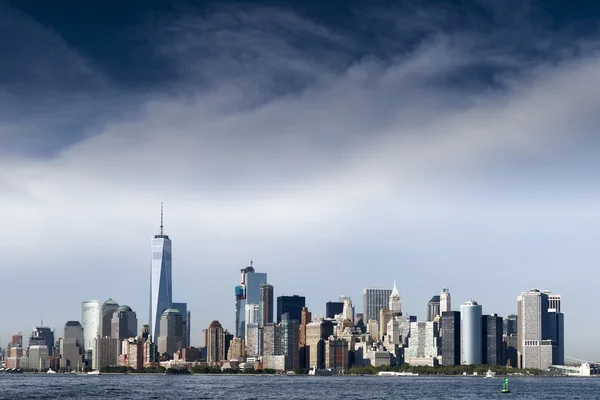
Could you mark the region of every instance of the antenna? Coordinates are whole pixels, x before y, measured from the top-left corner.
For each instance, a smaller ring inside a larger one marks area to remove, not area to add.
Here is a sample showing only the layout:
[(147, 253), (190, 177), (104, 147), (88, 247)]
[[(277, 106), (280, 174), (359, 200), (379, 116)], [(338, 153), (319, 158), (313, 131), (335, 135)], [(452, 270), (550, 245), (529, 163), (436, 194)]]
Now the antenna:
[(253, 265), (253, 261), (251, 258), (250, 263), (250, 267), (254, 266)]
[(160, 235), (163, 236), (163, 202), (161, 199), (161, 216), (160, 231)]

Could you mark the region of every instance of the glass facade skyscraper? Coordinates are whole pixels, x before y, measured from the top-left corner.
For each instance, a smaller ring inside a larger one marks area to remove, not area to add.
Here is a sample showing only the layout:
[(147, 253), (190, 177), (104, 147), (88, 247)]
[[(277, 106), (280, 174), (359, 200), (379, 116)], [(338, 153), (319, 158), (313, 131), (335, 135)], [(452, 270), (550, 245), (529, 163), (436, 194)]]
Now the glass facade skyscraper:
[(365, 325), (371, 320), (376, 320), (380, 323), (380, 313), (381, 309), (388, 306), (390, 297), (392, 293), (392, 289), (386, 289), (368, 288), (363, 290), (363, 321)]
[(150, 319), (149, 323), (152, 340), (156, 341), (160, 332), (160, 318), (165, 310), (171, 308), (172, 302), (172, 273), (171, 250), (171, 241), (168, 236), (163, 234), (163, 209), (161, 204), (161, 219), (160, 234), (155, 236), (151, 242), (152, 255), (151, 268), (150, 303)]
[(289, 313), (289, 320), (294, 320), (301, 321), (301, 316), (302, 310), (305, 306), (305, 296), (294, 295), (292, 296), (281, 296), (277, 297), (277, 323), (282, 322), (282, 314)]
[(260, 285), (267, 282), (267, 273), (256, 273), (252, 265), (254, 263), (251, 261), (250, 266), (240, 270), (241, 276), (241, 281), (239, 285), (235, 287), (236, 307), (236, 324), (235, 337), (240, 337), (245, 339), (245, 332), (246, 324), (245, 313), (247, 304), (251, 304), (260, 305)]

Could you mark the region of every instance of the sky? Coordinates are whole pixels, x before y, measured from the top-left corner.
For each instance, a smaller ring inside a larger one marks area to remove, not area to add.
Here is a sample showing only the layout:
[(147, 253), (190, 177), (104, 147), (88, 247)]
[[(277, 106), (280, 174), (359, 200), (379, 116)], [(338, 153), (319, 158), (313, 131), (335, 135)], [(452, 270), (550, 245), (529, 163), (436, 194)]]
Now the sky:
[(215, 319), (234, 332), (234, 289), (251, 258), (257, 271), (267, 273), (276, 295), (303, 294), (313, 315), (325, 314), (325, 302), (350, 295), (358, 312), (362, 311), (362, 288), (398, 286), (406, 313), (425, 318), (427, 300), (449, 287), (454, 309), (472, 298), (483, 305), (483, 313), (516, 314), (517, 295), (534, 287), (562, 294), (567, 356), (588, 360), (600, 360), (600, 348), (594, 345), (600, 324), (589, 313), (597, 291), (600, 226), (600, 112), (600, 72), (599, 5), (589, 2), (501, 1), (261, 1), (215, 2), (140, 0), (103, 2), (7, 0), (0, 2), (0, 220), (5, 232), (0, 243), (0, 279), (4, 306), (0, 310), (0, 343), (6, 344), (14, 332), (28, 333), (41, 322), (61, 332), (66, 320), (81, 320), (81, 301), (111, 298), (136, 310), (139, 326), (148, 321), (151, 237), (159, 232), (161, 199), (165, 208), (165, 232), (173, 241), (173, 301), (186, 301), (191, 312), (191, 344), (200, 345), (201, 331)]

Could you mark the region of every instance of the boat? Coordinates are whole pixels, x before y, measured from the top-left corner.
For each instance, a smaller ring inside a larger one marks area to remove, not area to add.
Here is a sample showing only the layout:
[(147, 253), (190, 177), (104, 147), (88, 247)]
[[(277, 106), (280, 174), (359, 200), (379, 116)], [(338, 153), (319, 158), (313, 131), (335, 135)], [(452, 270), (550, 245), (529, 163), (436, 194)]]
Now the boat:
[(406, 372), (386, 371), (380, 371), (378, 374), (378, 376), (419, 376), (419, 374), (418, 373)]
[(295, 375), (297, 374), (293, 371), (288, 371), (287, 370), (286, 375), (290, 376)]
[(495, 377), (496, 373), (492, 371), (489, 368), (488, 371), (486, 373), (485, 378), (493, 378)]
[(99, 375), (102, 373), (98, 370), (93, 371), (87, 372), (87, 375)]
[(333, 374), (334, 373), (330, 370), (326, 369), (318, 369), (317, 371), (316, 367), (315, 367), (310, 370), (309, 371), (308, 375), (313, 376), (332, 376)]
[(511, 393), (511, 392), (508, 385), (508, 378), (505, 378), (503, 382), (503, 386), (501, 392), (502, 393)]
[(51, 369), (48, 369), (47, 374), (56, 374), (57, 372)]

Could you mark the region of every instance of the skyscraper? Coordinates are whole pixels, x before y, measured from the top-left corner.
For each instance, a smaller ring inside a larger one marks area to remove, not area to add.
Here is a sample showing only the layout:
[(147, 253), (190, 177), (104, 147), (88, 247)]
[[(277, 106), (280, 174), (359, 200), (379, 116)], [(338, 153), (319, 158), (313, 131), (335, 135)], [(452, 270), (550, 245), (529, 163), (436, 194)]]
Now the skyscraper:
[(441, 315), (440, 308), (441, 310), (440, 303), (440, 297), (442, 296), (435, 295), (437, 296), (433, 296), (427, 304), (427, 321), (434, 321), (436, 317), (437, 316)]
[(245, 339), (245, 330), (246, 322), (245, 320), (246, 304), (252, 304), (259, 305), (260, 301), (260, 285), (267, 282), (267, 273), (257, 273), (253, 267), (253, 260), (250, 261), (250, 266), (240, 270), (241, 276), (241, 281), (239, 285), (235, 287), (236, 307), (236, 324), (235, 337), (240, 337)]
[(300, 325), (298, 320), (289, 319), (289, 313), (284, 313), (281, 317), (281, 343), (280, 348), (281, 352), (285, 357), (285, 369), (289, 371), (299, 367), (299, 339)]
[(112, 317), (115, 311), (117, 311), (120, 305), (110, 297), (108, 300), (104, 302), (102, 306), (101, 332), (101, 337), (110, 337), (112, 330)]
[(259, 324), (261, 328), (267, 324), (273, 322), (273, 310), (274, 306), (273, 297), (273, 286), (267, 283), (262, 283), (260, 286), (260, 294), (259, 311), (260, 315)]
[(81, 370), (84, 366), (84, 362), (83, 358), (84, 352), (83, 344), (84, 338), (83, 333), (83, 329), (79, 321), (68, 321), (65, 325), (63, 332), (63, 335), (59, 342), (60, 348), (60, 368), (71, 371), (72, 370)]
[(410, 326), (410, 336), (408, 342), (408, 347), (405, 351), (405, 360), (408, 364), (425, 365), (434, 366), (438, 364), (438, 358), (440, 354), (439, 323), (432, 321), (425, 322), (412, 322)]
[(393, 289), (391, 294), (390, 294), (388, 307), (392, 315), (393, 316), (397, 316), (401, 315), (402, 311), (402, 308), (401, 297), (398, 291), (396, 286), (396, 282), (394, 280), (394, 284)]
[(160, 334), (157, 341), (159, 355), (163, 355), (166, 352), (171, 358), (175, 352), (184, 347), (184, 335), (182, 314), (177, 309), (167, 309), (162, 314), (160, 322)]
[(111, 331), (111, 337), (115, 338), (121, 341), (128, 338), (137, 336), (137, 317), (135, 312), (127, 305), (122, 305), (113, 313), (113, 317), (111, 321), (112, 328)]
[(516, 334), (518, 329), (517, 326), (517, 315), (513, 314), (510, 314), (504, 319), (503, 324), (503, 333), (509, 336), (513, 334)]
[(187, 303), (179, 302), (172, 302), (172, 308), (178, 310), (181, 314), (183, 323), (184, 337), (184, 348), (190, 347), (190, 336), (191, 314), (187, 307)]
[(366, 288), (368, 289), (363, 289), (363, 321), (366, 323), (371, 320), (376, 320), (379, 324), (380, 318), (380, 313), (381, 309), (388, 306), (392, 290), (390, 289)]
[(300, 327), (299, 338), (299, 364), (300, 368), (306, 368), (308, 364), (307, 343), (307, 328), (308, 324), (312, 321), (312, 315), (307, 307), (303, 307), (301, 311)]
[(326, 307), (325, 308), (326, 312), (325, 314), (326, 318), (333, 318), (338, 314), (342, 314), (343, 312), (344, 303), (341, 301), (330, 301), (326, 303)]
[(161, 215), (160, 234), (155, 235), (151, 242), (151, 271), (149, 325), (152, 336), (152, 340), (156, 340), (160, 333), (160, 318), (164, 311), (172, 306), (172, 250), (171, 241), (168, 236), (163, 233), (163, 206), (161, 201)]
[(101, 327), (102, 329), (102, 303), (98, 300), (90, 300), (82, 302), (82, 324), (84, 335), (84, 348), (86, 352), (86, 359), (91, 361), (91, 355), (93, 348), (94, 338), (102, 334)]
[(461, 349), (460, 345), (461, 339), (461, 333), (460, 329), (461, 323), (460, 312), (447, 311), (442, 313), (441, 320), (442, 348), (442, 365), (446, 366), (461, 365)]
[(503, 336), (503, 319), (495, 314), (487, 315), (482, 316), (482, 364), (493, 365), (504, 365)]
[(215, 320), (212, 321), (207, 330), (206, 338), (207, 356), (207, 362), (214, 365), (226, 359), (225, 346), (225, 337), (223, 328), (219, 321)]
[(440, 296), (440, 314), (438, 315), (442, 316), (444, 312), (450, 312), (451, 310), (451, 298), (450, 294), (449, 289), (445, 288), (443, 288), (441, 293)]
[(305, 297), (297, 295), (291, 296), (281, 296), (277, 297), (277, 323), (281, 322), (281, 318), (283, 314), (288, 313), (290, 319), (295, 320), (301, 321), (301, 313), (304, 306), (305, 308)]
[(482, 316), (482, 306), (477, 304), (475, 301), (470, 301), (460, 306), (461, 329), (461, 342), (460, 346), (461, 350), (461, 364), (482, 364), (482, 328), (481, 324)]

